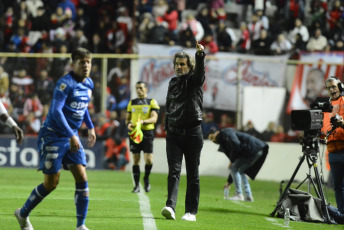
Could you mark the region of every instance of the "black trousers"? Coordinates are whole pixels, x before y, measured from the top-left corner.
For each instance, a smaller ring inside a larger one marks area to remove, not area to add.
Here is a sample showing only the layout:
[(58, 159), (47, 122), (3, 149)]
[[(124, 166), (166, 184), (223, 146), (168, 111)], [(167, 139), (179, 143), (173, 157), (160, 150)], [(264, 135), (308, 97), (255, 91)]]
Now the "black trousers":
[(199, 180), (199, 172), (200, 156), (203, 145), (203, 136), (201, 126), (179, 133), (173, 132), (168, 130), (166, 140), (166, 150), (169, 169), (168, 176), (168, 197), (165, 205), (175, 210), (177, 200), (183, 156), (184, 155), (186, 167), (187, 181), (187, 185), (185, 201), (185, 213), (197, 214), (198, 209), (200, 189)]

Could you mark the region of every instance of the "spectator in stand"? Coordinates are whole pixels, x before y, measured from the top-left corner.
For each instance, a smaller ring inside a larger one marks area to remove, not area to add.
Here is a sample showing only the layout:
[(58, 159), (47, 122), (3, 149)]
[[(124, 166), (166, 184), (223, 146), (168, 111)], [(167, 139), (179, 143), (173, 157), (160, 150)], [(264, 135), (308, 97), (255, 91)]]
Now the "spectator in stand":
[(196, 44), (196, 40), (194, 35), (190, 27), (188, 27), (184, 30), (180, 31), (179, 36), (179, 44), (184, 47), (189, 48), (191, 48), (195, 46)]
[(204, 30), (204, 33), (212, 33), (212, 30), (210, 26), (210, 20), (209, 9), (205, 6), (203, 7), (202, 7), (196, 16), (196, 20), (198, 20), (201, 24)]
[(178, 29), (177, 31), (178, 25), (178, 13), (174, 5), (175, 4), (170, 3), (167, 10), (164, 15), (163, 18), (164, 21), (168, 23), (169, 38), (170, 36), (171, 38), (171, 40), (176, 41), (179, 39), (177, 37), (178, 33)]
[(272, 135), (270, 141), (273, 142), (285, 142), (286, 140), (286, 135), (284, 131), (284, 127), (282, 125), (278, 125), (277, 127), (274, 135)]
[(292, 48), (292, 45), (289, 40), (288, 41), (283, 33), (282, 33), (280, 34), (279, 34), (276, 40), (272, 43), (270, 48), (273, 53), (273, 54), (278, 55), (285, 54), (291, 52)]
[(12, 103), (13, 108), (12, 117), (19, 122), (23, 121), (23, 106), (26, 99), (23, 88), (19, 86), (16, 84), (12, 84), (11, 83), (10, 88), (9, 96)]
[(270, 55), (271, 53), (270, 47), (272, 42), (271, 41), (270, 36), (269, 38), (267, 30), (263, 29), (260, 31), (260, 35), (259, 38), (252, 41), (251, 48), (253, 54), (258, 55)]
[(155, 0), (152, 7), (152, 14), (154, 18), (161, 17), (163, 17), (165, 13), (168, 9), (168, 5), (166, 1), (167, 0)]
[(46, 69), (42, 69), (39, 74), (38, 78), (36, 81), (35, 87), (35, 91), (43, 104), (49, 103), (52, 97), (53, 92), (55, 85), (55, 84), (52, 78), (48, 75), (48, 71)]
[(322, 32), (320, 28), (319, 28), (315, 30), (314, 35), (309, 40), (306, 46), (306, 48), (307, 50), (312, 52), (317, 51), (324, 51), (328, 48), (328, 44), (327, 39), (326, 37), (322, 35)]
[(149, 41), (149, 34), (151, 30), (155, 24), (152, 14), (148, 12), (147, 12), (142, 15), (141, 16), (141, 21), (138, 28), (138, 37), (140, 42), (143, 43), (148, 43)]
[(37, 136), (39, 132), (41, 125), (41, 123), (40, 118), (36, 117), (34, 113), (35, 112), (31, 112), (33, 111), (29, 112), (25, 118), (25, 120), (22, 125), (23, 126), (23, 130), (26, 135)]
[(64, 10), (62, 11), (70, 10), (71, 12), (71, 19), (74, 20), (75, 20), (76, 16), (76, 8), (74, 2), (70, 0), (61, 0), (59, 4), (58, 3), (58, 7), (60, 7)]
[(56, 29), (62, 27), (64, 21), (67, 17), (64, 13), (64, 11), (62, 7), (57, 7), (55, 11), (55, 12), (52, 13), (50, 17), (51, 25), (52, 26), (51, 31), (52, 32)]
[(232, 49), (233, 41), (231, 35), (227, 32), (227, 28), (224, 20), (220, 20), (217, 27), (215, 31), (216, 36), (216, 40), (219, 48), (219, 51), (228, 52), (230, 52)]
[(205, 139), (209, 138), (207, 136), (210, 130), (212, 129), (219, 130), (218, 124), (214, 121), (214, 114), (212, 112), (208, 112), (203, 115), (203, 123), (202, 121), (201, 125), (203, 136), (203, 138)]
[(155, 21), (155, 25), (152, 28), (149, 33), (149, 40), (148, 38), (149, 43), (154, 44), (168, 44), (166, 41), (166, 37), (167, 37), (169, 32), (167, 28), (168, 26), (166, 22), (164, 22), (162, 17), (157, 17)]
[(117, 21), (112, 21), (111, 26), (111, 27), (107, 32), (107, 36), (106, 34), (107, 39), (107, 43), (106, 41), (107, 46), (110, 51), (110, 52), (119, 53), (125, 53), (127, 49), (126, 39), (125, 32), (120, 26), (119, 28)]
[(219, 124), (218, 125), (219, 129), (228, 128), (234, 128), (235, 126), (233, 122), (231, 117), (230, 117), (226, 114), (225, 113), (221, 115)]
[(9, 77), (8, 73), (4, 70), (3, 66), (0, 65), (0, 89), (2, 90), (3, 94), (8, 95), (9, 93)]
[(344, 51), (344, 41), (341, 39), (336, 40), (334, 42), (334, 44), (335, 45), (331, 46), (331, 51)]
[(243, 128), (243, 132), (250, 134), (250, 135), (255, 137), (260, 138), (260, 134), (261, 135), (259, 131), (258, 132), (254, 126), (253, 122), (250, 119)]
[(302, 38), (301, 34), (297, 33), (295, 36), (295, 41), (296, 42), (292, 43), (292, 49), (291, 53), (292, 51), (291, 59), (299, 59), (300, 52), (306, 50), (306, 44), (302, 39)]
[(212, 10), (210, 16), (211, 14), (211, 24), (215, 24), (215, 25), (221, 20), (226, 20), (227, 18), (227, 14), (225, 10), (225, 8), (221, 7), (216, 10)]
[(92, 36), (92, 37), (89, 47), (90, 45), (90, 51), (93, 53), (108, 53), (109, 51), (106, 46), (105, 42), (102, 38), (100, 34), (96, 32)]
[(129, 148), (127, 144), (125, 139), (115, 138), (108, 138), (105, 142), (105, 151), (104, 164), (103, 164), (105, 169), (122, 170), (124, 170), (126, 165), (129, 163), (130, 159)]
[(12, 79), (12, 84), (15, 84), (22, 88), (24, 90), (24, 94), (27, 95), (28, 95), (34, 92), (34, 81), (32, 77), (28, 75), (25, 67), (22, 67), (16, 72)]
[(196, 20), (193, 14), (188, 14), (186, 17), (185, 21), (180, 24), (180, 29), (178, 30), (182, 31), (186, 30), (188, 27), (190, 28), (192, 32), (195, 37), (195, 39), (199, 41), (203, 38), (204, 34), (204, 30), (200, 22)]
[(239, 53), (247, 53), (247, 52), (250, 48), (250, 44), (251, 42), (250, 37), (250, 33), (245, 22), (241, 22), (240, 27), (240, 29), (241, 33), (240, 38), (237, 44), (236, 45), (236, 51)]
[(166, 133), (164, 129), (165, 125), (165, 113), (162, 114), (161, 122), (156, 125), (155, 133), (155, 137), (166, 138), (167, 134), (166, 136)]
[(267, 127), (261, 134), (261, 139), (264, 141), (270, 141), (272, 136), (275, 134), (275, 130), (276, 126), (275, 122), (271, 121), (272, 122), (269, 122)]
[(212, 34), (205, 34), (205, 35), (200, 42), (200, 44), (204, 46), (205, 53), (208, 54), (214, 54), (218, 52), (218, 50), (219, 50), (217, 45)]
[(29, 97), (25, 100), (23, 108), (23, 115), (26, 117), (32, 112), (36, 118), (41, 117), (43, 113), (43, 106), (41, 102), (36, 93), (32, 93), (34, 94), (29, 95)]
[(1, 15), (1, 20), (3, 25), (4, 37), (4, 45), (9, 44), (10, 39), (13, 33), (14, 33), (15, 25), (14, 23), (17, 19), (14, 14), (13, 8), (12, 7), (8, 7), (5, 12), (2, 17)]
[(18, 28), (15, 33), (11, 36), (10, 41), (14, 43), (12, 44), (15, 44), (16, 48), (19, 52), (27, 53), (30, 52), (31, 47), (30, 46), (28, 43), (28, 36), (23, 28)]
[(329, 30), (333, 30), (336, 26), (338, 22), (342, 19), (343, 19), (344, 10), (342, 4), (342, 3), (340, 0), (336, 0), (331, 2), (333, 3), (333, 4), (331, 8), (333, 9), (329, 10), (328, 9), (327, 17), (327, 21)]
[(75, 31), (75, 36), (71, 38), (70, 43), (70, 50), (74, 50), (79, 47), (88, 48), (88, 40), (85, 35), (82, 29), (80, 28), (76, 28)]
[(8, 112), (10, 114), (12, 114), (13, 110), (13, 108), (12, 104), (11, 99), (10, 99), (8, 94), (6, 94), (6, 92), (4, 88), (0, 88), (0, 103), (2, 103), (5, 108)]
[(51, 27), (51, 23), (50, 18), (48, 14), (43, 6), (42, 6), (37, 9), (37, 16), (33, 18), (32, 17), (31, 24), (31, 30), (30, 30), (28, 35), (29, 37), (28, 44), (32, 46), (36, 44), (37, 41), (41, 38), (42, 38), (43, 34), (45, 34), (49, 31)]
[(254, 40), (259, 39), (261, 30), (263, 29), (263, 26), (261, 21), (259, 21), (259, 19), (258, 15), (254, 13), (251, 17), (251, 21), (247, 24), (247, 27), (250, 33), (251, 40)]
[(303, 42), (307, 43), (309, 39), (309, 33), (307, 28), (304, 24), (303, 26), (301, 19), (297, 18), (295, 21), (294, 28), (289, 32), (288, 37), (290, 41), (294, 44), (295, 44), (295, 38), (298, 33), (301, 35), (302, 39)]
[(267, 16), (265, 15), (263, 10), (259, 9), (257, 10), (256, 11), (256, 15), (258, 16), (258, 20), (261, 24), (264, 29), (269, 30), (269, 20)]
[[(55, 83), (61, 75), (62, 76), (66, 74), (67, 73), (66, 68), (69, 62), (69, 58), (67, 57), (56, 57), (58, 58), (54, 58), (52, 62), (50, 73), (49, 75), (53, 78), (53, 79)], [(68, 50), (67, 44), (62, 43), (61, 46), (57, 47), (56, 53), (67, 54)]]
[(81, 28), (83, 31), (86, 37), (92, 37), (92, 33), (90, 31), (90, 18), (93, 18), (89, 15), (87, 15), (86, 16), (85, 11), (82, 7), (78, 7), (76, 11), (76, 13), (75, 24), (76, 28)]

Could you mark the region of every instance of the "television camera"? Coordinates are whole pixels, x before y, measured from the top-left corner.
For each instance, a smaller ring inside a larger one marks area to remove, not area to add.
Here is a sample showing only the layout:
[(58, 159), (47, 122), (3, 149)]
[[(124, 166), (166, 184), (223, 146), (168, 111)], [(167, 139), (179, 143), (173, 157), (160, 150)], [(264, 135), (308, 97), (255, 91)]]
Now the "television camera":
[[(331, 221), (327, 207), (328, 205), (324, 195), (323, 188), (317, 166), (317, 162), (319, 150), (319, 146), (321, 131), (323, 124), (323, 112), (332, 112), (333, 107), (331, 104), (329, 97), (318, 97), (310, 106), (310, 110), (293, 110), (291, 113), (291, 125), (293, 130), (297, 130), (304, 131), (304, 136), (299, 140), (302, 147), (303, 156), (301, 158), (295, 170), (277, 204), (270, 216), (275, 216), (276, 212), (282, 205), (288, 194), (291, 184), (305, 159), (308, 164), (309, 172), (306, 178), (296, 189), (297, 189), (308, 179), (308, 193), (310, 193), (310, 184), (311, 182), (317, 195), (321, 200), (322, 208), (325, 217), (324, 220), (331, 224)], [(332, 129), (327, 134), (327, 136), (335, 129), (338, 119), (340, 119), (339, 115), (334, 117), (331, 119)], [(313, 167), (315, 174), (315, 182), (311, 176), (311, 168)]]

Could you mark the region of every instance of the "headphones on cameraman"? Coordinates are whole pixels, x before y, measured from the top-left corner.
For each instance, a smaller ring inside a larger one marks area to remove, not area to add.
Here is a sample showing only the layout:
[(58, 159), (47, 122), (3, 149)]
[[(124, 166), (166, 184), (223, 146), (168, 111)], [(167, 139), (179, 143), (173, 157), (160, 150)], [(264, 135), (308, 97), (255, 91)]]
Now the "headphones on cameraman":
[(338, 84), (337, 85), (340, 92), (342, 93), (344, 89), (344, 84), (335, 76), (331, 76), (328, 78), (337, 80)]

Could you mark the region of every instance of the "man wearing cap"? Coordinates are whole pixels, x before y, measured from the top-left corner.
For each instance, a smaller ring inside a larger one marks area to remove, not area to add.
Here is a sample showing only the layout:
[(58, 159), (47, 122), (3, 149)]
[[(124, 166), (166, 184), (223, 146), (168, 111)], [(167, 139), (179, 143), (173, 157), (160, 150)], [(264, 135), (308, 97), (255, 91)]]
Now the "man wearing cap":
[(140, 152), (143, 151), (144, 153), (145, 166), (144, 187), (145, 191), (149, 193), (150, 189), (149, 176), (152, 168), (153, 158), (154, 125), (157, 121), (158, 115), (160, 108), (156, 100), (147, 98), (147, 94), (148, 88), (146, 82), (138, 81), (136, 84), (136, 92), (139, 97), (130, 101), (127, 107), (127, 114), (126, 121), (128, 129), (130, 133), (136, 128), (138, 121), (141, 125), (142, 135), (140, 130), (136, 130), (139, 134), (144, 136), (142, 137), (134, 134), (134, 138), (130, 138), (130, 149), (133, 154), (133, 164), (132, 171), (135, 184), (134, 188), (132, 192), (136, 193), (140, 192), (139, 182), (140, 178)]

